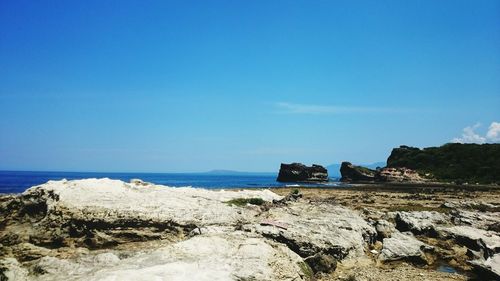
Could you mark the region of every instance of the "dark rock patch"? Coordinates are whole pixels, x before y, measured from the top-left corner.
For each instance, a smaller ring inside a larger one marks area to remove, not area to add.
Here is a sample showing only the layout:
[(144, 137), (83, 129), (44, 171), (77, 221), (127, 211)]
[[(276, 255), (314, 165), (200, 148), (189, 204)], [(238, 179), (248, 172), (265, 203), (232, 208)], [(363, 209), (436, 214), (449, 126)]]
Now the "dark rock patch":
[(342, 176), (341, 181), (347, 182), (358, 181), (373, 181), (375, 180), (376, 172), (375, 170), (370, 169), (360, 166), (356, 166), (349, 162), (342, 162), (340, 170)]
[(286, 164), (282, 163), (280, 169), (278, 176), (277, 181), (282, 182), (328, 182), (328, 174), (327, 169), (322, 166), (313, 164), (312, 166), (306, 166), (300, 163), (296, 163)]
[(327, 273), (334, 272), (337, 266), (337, 260), (333, 257), (331, 255), (320, 253), (317, 254), (306, 258), (304, 260), (310, 267), (315, 273)]

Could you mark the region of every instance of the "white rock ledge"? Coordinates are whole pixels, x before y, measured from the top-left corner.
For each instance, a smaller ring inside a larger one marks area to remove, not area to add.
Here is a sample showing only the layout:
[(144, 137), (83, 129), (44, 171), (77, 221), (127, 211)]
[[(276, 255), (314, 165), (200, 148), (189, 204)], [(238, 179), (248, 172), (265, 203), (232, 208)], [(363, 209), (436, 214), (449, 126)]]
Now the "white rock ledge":
[[(0, 241), (10, 253), (0, 255), (0, 273), (12, 280), (247, 280), (305, 280), (313, 273), (305, 262), (314, 263), (312, 256), (321, 253), (328, 259), (340, 260), (362, 256), (367, 246), (373, 242), (377, 232), (356, 211), (331, 203), (313, 204), (304, 200), (275, 204), (238, 206), (226, 203), (232, 199), (247, 198), (260, 198), (268, 203), (284, 198), (268, 190), (211, 190), (187, 187), (177, 188), (151, 184), (136, 179), (129, 183), (105, 178), (95, 179), (50, 181), (45, 184), (30, 188), (19, 196), (0, 202), (0, 210), (7, 210), (6, 216), (0, 221), (6, 226), (0, 234)], [(278, 225), (286, 225), (285, 229), (272, 225), (260, 225), (265, 220), (274, 222)], [(154, 245), (138, 250), (134, 246), (142, 243)]]

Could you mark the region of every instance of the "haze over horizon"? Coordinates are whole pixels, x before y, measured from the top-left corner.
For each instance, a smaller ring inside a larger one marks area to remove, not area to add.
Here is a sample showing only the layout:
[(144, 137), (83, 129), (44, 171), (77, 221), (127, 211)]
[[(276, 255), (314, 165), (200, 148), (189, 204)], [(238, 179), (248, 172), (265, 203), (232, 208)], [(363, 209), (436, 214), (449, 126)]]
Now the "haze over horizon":
[(423, 1), (181, 1), (153, 1), (145, 3), (133, 1), (1, 1), (0, 9), (0, 170), (36, 170), (116, 172), (202, 172), (217, 169), (257, 172), (277, 172), (280, 162), (298, 162), (328, 165), (341, 162), (366, 163), (385, 161), (393, 147), (404, 145), (421, 147), (438, 146), (448, 142), (480, 143), (499, 142), (500, 135), (500, 1)]

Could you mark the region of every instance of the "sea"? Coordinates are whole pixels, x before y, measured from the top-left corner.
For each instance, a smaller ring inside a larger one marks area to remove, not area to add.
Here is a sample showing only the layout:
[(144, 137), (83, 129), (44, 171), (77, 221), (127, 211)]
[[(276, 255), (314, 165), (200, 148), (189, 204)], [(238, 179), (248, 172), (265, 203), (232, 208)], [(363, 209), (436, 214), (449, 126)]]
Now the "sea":
[[(276, 181), (276, 174), (266, 173), (248, 173), (226, 174), (202, 173), (114, 173), (92, 172), (57, 172), (35, 171), (0, 171), (0, 193), (21, 193), (30, 187), (39, 185), (45, 183), (50, 180), (60, 180), (65, 179), (69, 180), (89, 178), (107, 178), (120, 180), (128, 182), (132, 179), (140, 179), (147, 182), (174, 187), (190, 187), (212, 189), (267, 188), (289, 187), (298, 186), (298, 184), (280, 183)], [(318, 187), (325, 188), (339, 186), (342, 184), (336, 178), (332, 178), (329, 182), (318, 184), (300, 184), (300, 186)]]

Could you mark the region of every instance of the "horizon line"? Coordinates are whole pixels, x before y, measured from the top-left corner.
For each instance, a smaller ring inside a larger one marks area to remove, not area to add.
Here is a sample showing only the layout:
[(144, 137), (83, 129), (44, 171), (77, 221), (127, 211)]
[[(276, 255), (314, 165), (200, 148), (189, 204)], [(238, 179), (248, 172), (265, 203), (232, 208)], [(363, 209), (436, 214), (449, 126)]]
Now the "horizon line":
[[(0, 172), (40, 172), (63, 173), (90, 173), (103, 174), (107, 173), (114, 174), (124, 174), (128, 173), (133, 174), (133, 173), (140, 174), (215, 174), (219, 172), (222, 174), (225, 172), (229, 174), (232, 173), (255, 174), (276, 174), (279, 172), (279, 168), (275, 171), (244, 171), (240, 170), (220, 169), (213, 169), (206, 171), (200, 171), (196, 172), (192, 171), (171, 172), (143, 171), (100, 171), (78, 170), (62, 170), (56, 169), (52, 170), (44, 169), (40, 170), (26, 169), (1, 169), (0, 167)], [(369, 166), (375, 164), (382, 163), (386, 163), (386, 161), (374, 161), (376, 162), (364, 163), (355, 163), (351, 162), (352, 164), (360, 166)], [(320, 165), (326, 168), (330, 166), (337, 165), (341, 165), (341, 163), (347, 161), (341, 161), (337, 163), (333, 163), (326, 165)]]
[(262, 171), (258, 172), (233, 170), (217, 169), (212, 170), (195, 172), (191, 171), (175, 172), (170, 172), (140, 171), (99, 171), (79, 170), (81, 171), (73, 170), (61, 170), (57, 169), (53, 170), (48, 170), (42, 169), (44, 170), (22, 169), (0, 169), (0, 172), (40, 172), (63, 173), (88, 173), (105, 174), (103, 173), (118, 174), (132, 173), (141, 174), (207, 174), (214, 173), (218, 171), (225, 171), (229, 173), (236, 173), (259, 174), (266, 174), (277, 173), (277, 171), (275, 172), (270, 171), (266, 172)]

